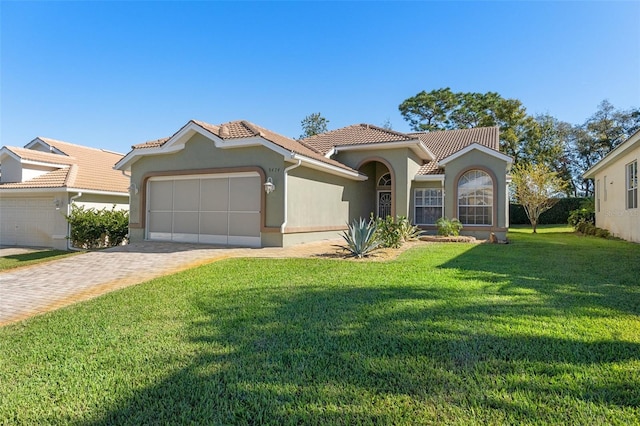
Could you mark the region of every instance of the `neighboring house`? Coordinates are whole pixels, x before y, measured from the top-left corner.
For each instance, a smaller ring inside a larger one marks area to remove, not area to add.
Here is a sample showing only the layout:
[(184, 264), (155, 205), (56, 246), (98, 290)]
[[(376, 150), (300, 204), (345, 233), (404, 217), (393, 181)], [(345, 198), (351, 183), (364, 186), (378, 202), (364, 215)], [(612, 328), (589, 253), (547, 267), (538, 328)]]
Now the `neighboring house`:
[(640, 157), (640, 129), (601, 160), (584, 173), (583, 177), (593, 179), (595, 184), (595, 194), (596, 226), (608, 230), (615, 236), (631, 241), (640, 243), (640, 210), (638, 206), (638, 161)]
[(121, 209), (128, 209), (129, 197), (128, 191), (129, 177), (118, 171), (113, 169), (113, 165), (124, 156), (104, 150), (86, 147), (46, 138), (38, 137), (22, 148), (9, 146), (5, 146), (0, 149), (0, 165), (2, 172), (0, 176), (0, 245), (13, 245), (67, 249), (68, 226), (65, 216), (69, 211), (70, 202), (89, 208), (110, 208), (114, 205)]
[(368, 218), (372, 212), (377, 216), (403, 216), (427, 230), (435, 233), (435, 221), (442, 216), (459, 218), (464, 224), (464, 233), (487, 239), (492, 231), (499, 238), (505, 238), (508, 221), (507, 173), (512, 162), (511, 158), (499, 152), (499, 128), (487, 128), (406, 134), (364, 124), (347, 127), (297, 141), (245, 121), (237, 121), (215, 125), (191, 120), (171, 137), (136, 145), (115, 167), (131, 173), (130, 236), (132, 241), (151, 240), (183, 241), (248, 246), (284, 246), (321, 239), (336, 238), (351, 220), (360, 217)]

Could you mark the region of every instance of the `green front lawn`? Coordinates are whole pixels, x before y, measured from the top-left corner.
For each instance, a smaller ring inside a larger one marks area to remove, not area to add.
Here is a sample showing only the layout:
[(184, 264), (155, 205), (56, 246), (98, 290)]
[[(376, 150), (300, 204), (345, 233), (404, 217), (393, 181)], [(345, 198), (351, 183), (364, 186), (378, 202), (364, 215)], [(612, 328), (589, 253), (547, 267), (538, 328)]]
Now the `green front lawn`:
[(430, 244), (405, 252), (398, 260), (386, 263), (315, 259), (228, 259), (153, 281), (0, 329), (0, 423), (143, 424), (481, 424), (640, 424), (640, 245), (570, 234), (559, 228), (545, 228), (536, 236), (527, 229), (513, 230), (510, 245)]
[(77, 254), (79, 252), (74, 252), (58, 250), (41, 250), (39, 251), (34, 251), (26, 253), (9, 255), (0, 257), (0, 271), (50, 261)]

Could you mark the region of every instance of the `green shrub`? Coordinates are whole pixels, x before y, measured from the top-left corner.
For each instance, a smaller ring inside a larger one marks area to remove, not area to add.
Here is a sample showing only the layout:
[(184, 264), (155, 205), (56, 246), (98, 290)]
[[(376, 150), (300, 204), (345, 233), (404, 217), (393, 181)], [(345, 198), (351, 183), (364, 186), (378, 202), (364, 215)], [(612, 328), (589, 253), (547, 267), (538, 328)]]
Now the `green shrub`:
[(388, 247), (397, 248), (401, 246), (403, 241), (398, 225), (392, 216), (388, 216), (385, 218), (378, 218), (375, 220), (376, 226), (376, 237), (382, 247)]
[(348, 224), (348, 230), (343, 232), (343, 237), (347, 244), (345, 246), (341, 246), (350, 252), (354, 257), (362, 258), (370, 254), (370, 252), (381, 246), (379, 240), (377, 239), (376, 224), (373, 220), (367, 221), (361, 217), (359, 220), (355, 220), (350, 224)]
[[(398, 248), (406, 241), (415, 240), (422, 232), (419, 228), (411, 224), (405, 216), (398, 216), (394, 219), (391, 215), (384, 218), (379, 218), (375, 219), (376, 229), (376, 236), (382, 247)], [(370, 218), (373, 222), (373, 213)]]
[(74, 204), (71, 208), (71, 213), (66, 218), (71, 227), (71, 242), (74, 247), (88, 249), (110, 247), (120, 245), (127, 241), (129, 217), (128, 211), (116, 210), (114, 205), (111, 210), (104, 209), (98, 210), (92, 208), (86, 209), (82, 206), (78, 206)]
[(442, 217), (436, 221), (437, 231), (438, 229), (438, 235), (445, 236), (459, 236), (460, 231), (463, 227), (462, 223), (456, 218), (450, 220), (446, 217)]
[(610, 232), (608, 230), (600, 228), (596, 228), (595, 236), (602, 238), (607, 238), (610, 236)]
[(577, 231), (577, 225), (581, 222), (588, 222), (594, 224), (595, 222), (595, 210), (594, 203), (593, 199), (589, 198), (588, 199), (584, 199), (579, 208), (571, 211), (568, 218), (568, 224), (574, 227)]

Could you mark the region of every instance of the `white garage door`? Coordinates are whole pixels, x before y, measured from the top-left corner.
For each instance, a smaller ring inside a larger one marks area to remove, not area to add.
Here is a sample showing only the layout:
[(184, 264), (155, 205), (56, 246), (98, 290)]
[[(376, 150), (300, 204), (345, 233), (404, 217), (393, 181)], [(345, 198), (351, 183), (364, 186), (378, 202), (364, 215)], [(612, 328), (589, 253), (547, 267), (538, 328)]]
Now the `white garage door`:
[(260, 229), (261, 182), (258, 173), (238, 173), (234, 174), (176, 176), (151, 178), (148, 183), (147, 194), (147, 238), (151, 240), (171, 241), (257, 247), (261, 246)]
[(3, 196), (0, 200), (0, 245), (11, 245), (41, 247), (48, 247), (52, 246), (52, 240), (54, 216), (56, 211), (52, 198), (7, 198)]

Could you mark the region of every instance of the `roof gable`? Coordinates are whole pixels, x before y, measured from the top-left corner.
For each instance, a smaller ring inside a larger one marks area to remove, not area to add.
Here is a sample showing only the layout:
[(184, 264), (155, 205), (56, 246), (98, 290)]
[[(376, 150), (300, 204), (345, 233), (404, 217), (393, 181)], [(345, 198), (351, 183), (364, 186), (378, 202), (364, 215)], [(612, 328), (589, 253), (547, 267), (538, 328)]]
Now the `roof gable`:
[(34, 164), (50, 166), (57, 169), (24, 182), (8, 183), (1, 184), (0, 188), (39, 188), (66, 187), (67, 189), (128, 194), (129, 178), (113, 168), (114, 164), (122, 158), (121, 154), (101, 149), (87, 147), (47, 138), (39, 137), (26, 144), (25, 148), (9, 147), (3, 147), (0, 152), (10, 153), (23, 164)]
[(455, 153), (474, 143), (481, 145), (496, 151), (500, 150), (499, 141), (499, 127), (481, 127), (479, 128), (461, 129), (412, 133), (411, 135), (419, 138), (434, 154), (437, 160), (440, 160), (450, 156)]
[(132, 150), (115, 166), (121, 170), (127, 170), (140, 156), (165, 154), (178, 151), (184, 148), (184, 144), (197, 132), (212, 140), (217, 148), (223, 149), (254, 146), (264, 146), (282, 155), (288, 160), (300, 159), (308, 166), (336, 172), (346, 174), (354, 178), (362, 178), (358, 172), (339, 162), (326, 157), (312, 147), (303, 142), (294, 140), (252, 123), (245, 120), (241, 120), (215, 125), (195, 120), (191, 120), (171, 137), (134, 145)]
[(330, 153), (335, 147), (340, 146), (344, 147), (348, 146), (377, 144), (395, 142), (406, 142), (415, 140), (415, 138), (406, 134), (368, 124), (357, 124), (315, 135), (301, 140), (304, 143), (324, 154)]
[(609, 164), (615, 161), (615, 159), (623, 155), (630, 150), (640, 146), (640, 128), (626, 140), (604, 156), (601, 160), (594, 165), (583, 174), (584, 179), (595, 178), (596, 173)]
[(450, 162), (456, 159), (461, 157), (470, 152), (476, 150), (497, 158), (504, 161), (508, 164), (512, 164), (513, 160), (510, 156), (503, 154), (497, 151), (475, 142), (462, 149), (457, 151), (449, 156), (439, 161), (439, 165), (443, 167)]

